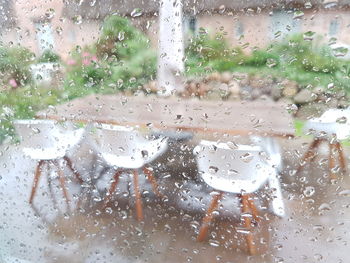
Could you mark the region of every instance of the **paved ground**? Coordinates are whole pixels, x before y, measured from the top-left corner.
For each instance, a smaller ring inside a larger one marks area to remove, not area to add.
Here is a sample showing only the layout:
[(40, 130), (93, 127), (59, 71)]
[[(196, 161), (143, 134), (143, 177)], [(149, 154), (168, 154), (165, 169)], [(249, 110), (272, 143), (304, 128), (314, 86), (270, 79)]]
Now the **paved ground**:
[[(59, 209), (54, 208), (45, 175), (40, 184), (40, 190), (35, 200), (35, 206), (40, 215), (39, 217), (27, 203), (32, 181), (35, 163), (21, 154), (21, 146), (3, 145), (0, 149), (0, 262), (179, 262), (349, 262), (348, 250), (350, 222), (350, 182), (348, 174), (343, 176), (339, 175), (338, 180), (329, 180), (326, 170), (327, 164), (324, 160), (328, 153), (323, 147), (315, 163), (298, 176), (293, 175), (296, 161), (305, 150), (307, 140), (296, 139), (291, 141), (281, 140), (285, 158), (285, 165), (282, 177), (283, 193), (287, 208), (287, 216), (282, 219), (272, 216), (264, 207), (267, 202), (263, 200), (260, 205), (263, 219), (256, 229), (255, 237), (259, 250), (259, 255), (251, 257), (247, 256), (237, 200), (228, 195), (219, 210), (219, 214), (211, 229), (207, 242), (199, 243), (195, 241), (203, 211), (207, 205), (211, 190), (200, 183), (196, 177), (196, 168), (192, 159), (186, 155), (186, 146), (177, 145), (168, 155), (154, 164), (159, 176), (159, 181), (168, 198), (163, 200), (155, 199), (148, 184), (141, 179), (141, 186), (144, 190), (145, 220), (141, 225), (136, 221), (133, 201), (133, 192), (128, 175), (124, 176), (116, 196), (114, 208), (101, 211), (101, 197), (109, 179), (109, 174), (99, 180), (96, 189), (92, 190), (90, 182), (83, 185), (84, 192), (89, 190), (89, 194), (84, 195), (86, 200), (83, 207), (72, 213), (66, 212), (55, 174), (51, 174), (54, 195)], [(99, 172), (100, 167), (92, 167), (93, 156), (73, 153), (75, 160), (85, 164), (79, 168), (87, 182)], [(69, 185), (71, 197), (74, 204), (80, 195), (81, 188), (72, 180)], [(257, 195), (263, 197), (267, 195), (263, 191)], [(350, 149), (346, 149), (348, 158)]]

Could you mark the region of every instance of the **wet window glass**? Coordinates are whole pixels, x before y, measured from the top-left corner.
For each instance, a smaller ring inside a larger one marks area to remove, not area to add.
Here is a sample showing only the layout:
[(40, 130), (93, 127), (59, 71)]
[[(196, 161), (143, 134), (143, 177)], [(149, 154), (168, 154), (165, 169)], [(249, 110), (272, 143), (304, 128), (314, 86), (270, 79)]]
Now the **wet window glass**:
[(350, 104), (349, 99), (350, 73), (349, 2), (340, 0), (300, 1), (151, 0), (147, 1), (94, 0), (47, 1), (0, 0), (0, 263), (79, 262), (226, 262), (348, 262), (347, 246), (350, 241), (348, 233), (350, 218), (349, 202)]

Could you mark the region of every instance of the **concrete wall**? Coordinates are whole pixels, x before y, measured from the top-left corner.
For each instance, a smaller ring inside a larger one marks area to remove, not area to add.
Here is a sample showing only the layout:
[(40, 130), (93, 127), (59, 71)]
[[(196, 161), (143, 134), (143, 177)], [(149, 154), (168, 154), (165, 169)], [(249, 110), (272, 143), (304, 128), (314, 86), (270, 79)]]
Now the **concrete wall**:
[[(200, 27), (204, 28), (211, 34), (218, 32), (222, 32), (231, 44), (237, 46), (242, 46), (247, 54), (255, 47), (263, 47), (272, 41), (280, 40), (289, 33), (312, 31), (325, 37), (325, 41), (331, 37), (336, 37), (339, 42), (350, 45), (350, 10), (346, 9), (342, 10), (310, 9), (304, 11), (305, 15), (298, 19), (293, 19), (293, 11), (277, 10), (246, 13), (240, 13), (210, 14), (206, 13), (197, 15), (196, 20), (197, 32)], [(17, 19), (17, 24), (15, 28), (1, 32), (1, 39), (5, 44), (12, 43), (18, 43), (29, 48), (36, 53), (40, 55), (40, 47), (43, 43), (39, 43), (40, 34), (44, 34), (38, 28), (38, 22), (46, 23), (45, 29), (51, 26), (51, 32), (53, 47), (54, 51), (61, 55), (62, 59), (67, 59), (71, 50), (78, 45), (82, 46), (94, 42), (98, 37), (100, 32), (101, 20), (82, 20), (80, 24), (74, 23), (71, 19), (65, 18), (62, 11), (64, 7), (63, 1), (35, 1), (17, 0), (14, 7)], [(142, 16), (131, 20), (134, 24), (149, 36), (152, 46), (157, 48), (158, 42), (158, 16)], [(44, 14), (51, 8), (55, 10), (55, 14), (49, 18)]]

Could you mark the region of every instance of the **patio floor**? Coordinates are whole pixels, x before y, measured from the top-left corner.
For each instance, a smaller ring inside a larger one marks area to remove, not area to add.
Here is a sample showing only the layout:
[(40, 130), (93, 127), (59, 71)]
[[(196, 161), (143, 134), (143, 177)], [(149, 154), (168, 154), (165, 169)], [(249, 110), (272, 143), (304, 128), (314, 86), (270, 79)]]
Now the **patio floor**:
[[(245, 251), (244, 232), (240, 223), (237, 199), (232, 196), (227, 196), (219, 210), (219, 215), (212, 225), (207, 242), (199, 243), (195, 240), (204, 209), (209, 201), (211, 189), (193, 180), (196, 174), (195, 167), (190, 161), (181, 168), (177, 165), (168, 165), (169, 169), (159, 169), (159, 182), (168, 198), (164, 200), (156, 200), (145, 180), (141, 180), (141, 186), (143, 190), (145, 221), (141, 224), (136, 221), (132, 193), (127, 175), (122, 178), (120, 187), (116, 195), (117, 206), (101, 211), (101, 196), (97, 190), (86, 196), (87, 200), (83, 209), (77, 210), (73, 213), (60, 213), (54, 208), (47, 192), (45, 178), (41, 181), (40, 188), (35, 200), (36, 206), (42, 215), (51, 215), (45, 221), (34, 213), (28, 202), (35, 162), (23, 157), (20, 150), (21, 146), (5, 145), (0, 149), (0, 262), (16, 262), (14, 258), (23, 260), (18, 262), (213, 262), (347, 262), (350, 222), (350, 203), (348, 199), (350, 182), (348, 174), (330, 182), (326, 175), (326, 163), (321, 159), (327, 157), (327, 152), (321, 148), (320, 155), (312, 167), (306, 167), (300, 175), (296, 176), (289, 172), (296, 167), (297, 152), (307, 145), (305, 139), (281, 140), (285, 159), (285, 168), (282, 177), (283, 192), (288, 215), (282, 219), (272, 216), (265, 208), (262, 212), (263, 219), (256, 228), (255, 238), (259, 252), (257, 256), (248, 256)], [(74, 201), (79, 194), (80, 188), (73, 181), (68, 185)], [(59, 189), (54, 187), (58, 206), (64, 211)], [(105, 180), (100, 179), (98, 188), (102, 189), (108, 185), (108, 173)], [(171, 164), (178, 151), (174, 151), (164, 158)], [(94, 169), (85, 167), (86, 176)], [(350, 149), (346, 148), (347, 157)], [(259, 205), (264, 208), (264, 202)], [(91, 157), (85, 156), (86, 161)]]

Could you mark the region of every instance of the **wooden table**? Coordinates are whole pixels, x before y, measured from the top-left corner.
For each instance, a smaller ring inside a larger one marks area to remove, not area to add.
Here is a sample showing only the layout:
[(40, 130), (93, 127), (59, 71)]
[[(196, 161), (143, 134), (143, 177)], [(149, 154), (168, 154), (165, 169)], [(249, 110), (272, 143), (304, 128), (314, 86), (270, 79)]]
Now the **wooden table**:
[(69, 120), (83, 122), (93, 122), (108, 123), (122, 125), (138, 125), (142, 127), (152, 127), (160, 129), (172, 129), (197, 132), (216, 132), (225, 133), (233, 135), (248, 135), (255, 134), (265, 136), (294, 136), (294, 130), (293, 119), (286, 109), (287, 105), (268, 101), (241, 102), (239, 101), (211, 101), (175, 98), (161, 98), (154, 96), (147, 96), (101, 95), (89, 95), (45, 110), (37, 113), (36, 117), (44, 119)]

